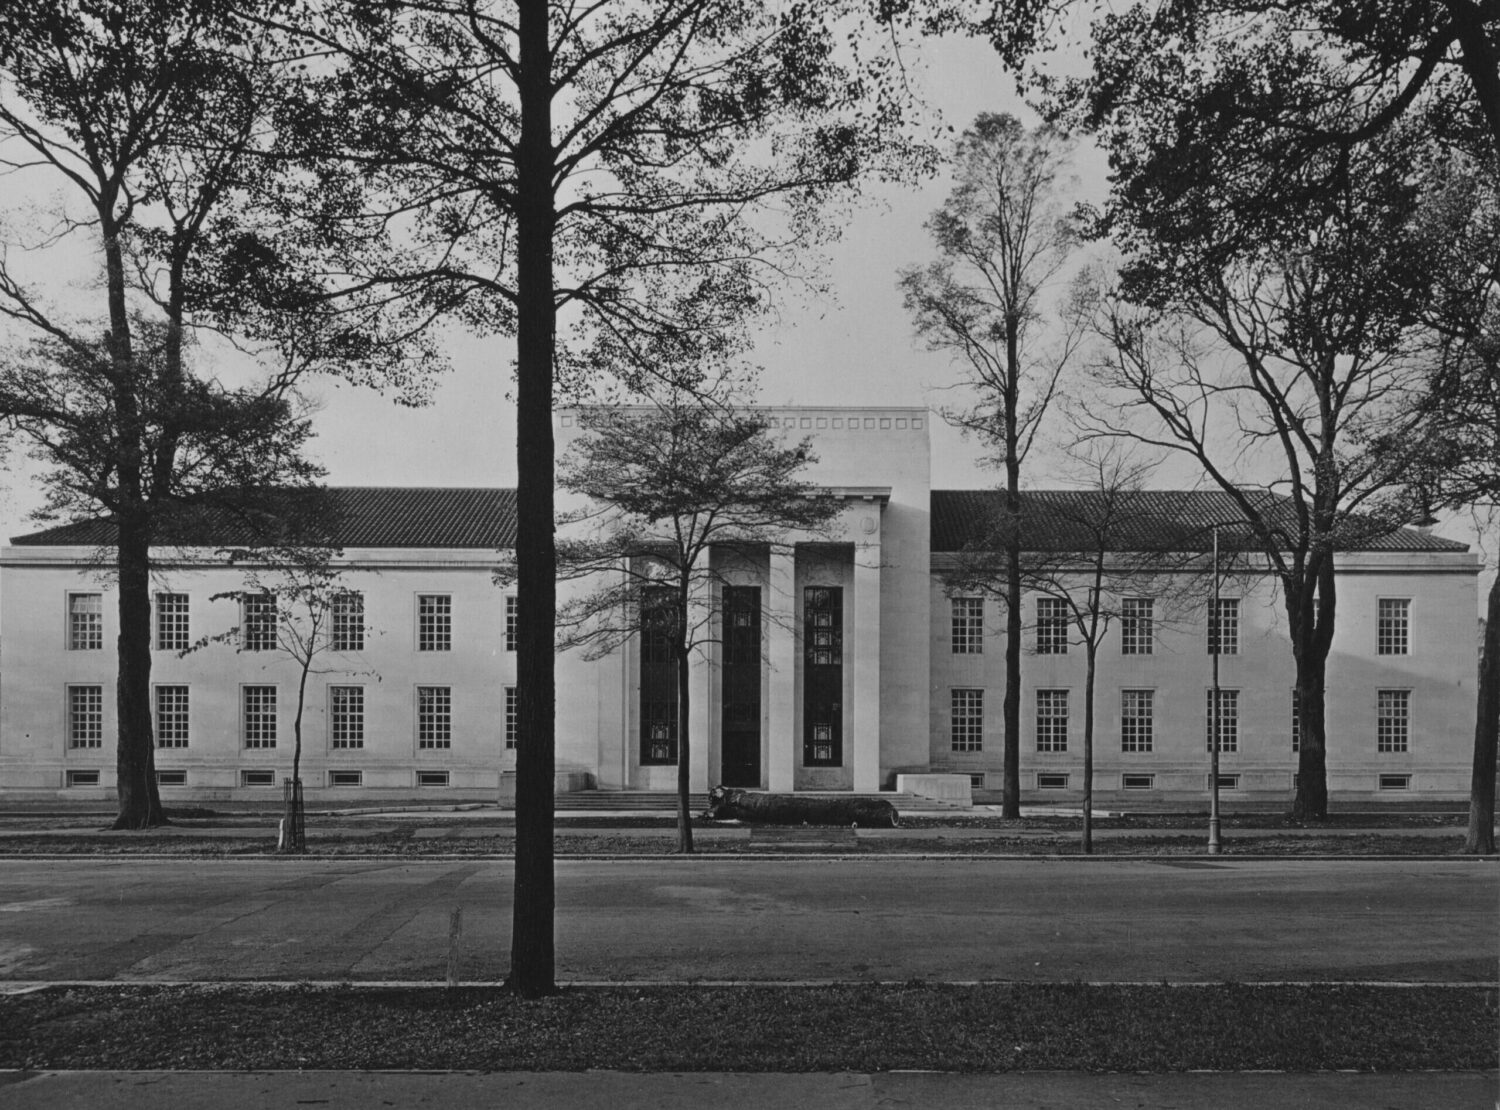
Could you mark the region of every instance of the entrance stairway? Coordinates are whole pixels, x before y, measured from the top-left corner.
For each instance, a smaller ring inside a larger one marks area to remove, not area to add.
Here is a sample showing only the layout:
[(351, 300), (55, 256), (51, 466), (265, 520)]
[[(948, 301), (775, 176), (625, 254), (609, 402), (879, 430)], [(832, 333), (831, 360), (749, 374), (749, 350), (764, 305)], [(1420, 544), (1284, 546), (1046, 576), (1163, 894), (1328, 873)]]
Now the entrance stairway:
[[(655, 791), (605, 790), (596, 789), (558, 793), (555, 799), (555, 810), (560, 811), (594, 811), (675, 813), (676, 793)], [(827, 792), (829, 796), (846, 798), (860, 796), (882, 799), (891, 802), (900, 813), (963, 811), (964, 806), (908, 793), (880, 792), (874, 794), (856, 795), (846, 792)], [(689, 797), (689, 811), (695, 815), (704, 812), (708, 805), (706, 793), (692, 793)]]

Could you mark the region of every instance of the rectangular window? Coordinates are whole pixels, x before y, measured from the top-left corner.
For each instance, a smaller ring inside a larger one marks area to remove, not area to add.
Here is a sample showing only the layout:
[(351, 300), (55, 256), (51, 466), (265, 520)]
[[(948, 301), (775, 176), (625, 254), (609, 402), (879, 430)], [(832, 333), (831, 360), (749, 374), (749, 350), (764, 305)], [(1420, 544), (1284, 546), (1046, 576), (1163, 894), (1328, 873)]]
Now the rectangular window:
[(1134, 773), (1132, 774), (1122, 774), (1121, 779), (1121, 788), (1127, 790), (1154, 790), (1154, 774), (1144, 773)]
[(362, 787), (362, 770), (329, 770), (329, 787)]
[(155, 645), (157, 650), (170, 651), (182, 651), (188, 649), (190, 632), (189, 627), (188, 594), (159, 592), (155, 596)]
[(103, 740), (103, 687), (99, 685), (74, 685), (68, 687), (68, 746), (72, 749), (101, 748)]
[(1409, 790), (1412, 776), (1408, 774), (1381, 774), (1378, 778), (1378, 789), (1382, 791), (1402, 791)]
[(505, 600), (505, 630), (504, 635), (505, 651), (514, 652), (518, 647), (518, 598), (514, 595), (506, 595)]
[(81, 787), (98, 786), (100, 782), (100, 772), (96, 769), (80, 770), (68, 770), (66, 774), (66, 786), (71, 787)]
[(418, 749), (451, 749), (451, 686), (418, 686), (417, 690), (418, 712)]
[(1068, 617), (1066, 604), (1062, 599), (1042, 597), (1037, 599), (1036, 654), (1066, 654), (1068, 650)]
[(513, 749), (517, 748), (518, 726), (518, 708), (517, 689), (514, 685), (504, 687), (505, 695), (504, 720), (504, 748)]
[(187, 772), (183, 769), (169, 769), (165, 770), (159, 769), (156, 773), (157, 781), (159, 786), (185, 786), (187, 782)]
[(649, 586), (643, 588), (640, 603), (640, 650), (639, 659), (641, 764), (646, 765), (675, 765), (677, 758), (678, 706), (677, 668), (673, 656), (673, 633), (677, 616), (676, 593), (671, 587)]
[(275, 787), (275, 771), (267, 769), (247, 769), (241, 771), (240, 782), (241, 787)]
[(1063, 752), (1067, 750), (1068, 727), (1068, 689), (1038, 689), (1036, 693), (1036, 751), (1041, 752)]
[(1300, 752), (1301, 726), (1300, 695), (1295, 687), (1291, 690), (1290, 703), (1290, 717), (1291, 749), (1294, 754)]
[(1380, 598), (1378, 604), (1377, 655), (1409, 655), (1409, 633), (1410, 599), (1400, 598)]
[(981, 654), (983, 650), (983, 599), (976, 597), (956, 597), (952, 599), (951, 620), (952, 654)]
[(1069, 784), (1069, 775), (1065, 773), (1044, 773), (1036, 774), (1036, 785), (1038, 790), (1059, 789), (1067, 789)]
[(450, 774), (446, 769), (436, 771), (417, 771), (417, 786), (422, 787), (447, 787), (450, 783)]
[[(1220, 791), (1231, 790), (1239, 790), (1240, 775), (1236, 774), (1220, 774), (1218, 777), (1218, 787)], [(1212, 785), (1212, 776), (1209, 776), (1207, 785)]]
[(1128, 689), (1122, 691), (1121, 748), (1122, 752), (1152, 752), (1154, 744), (1154, 689)]
[(242, 645), (244, 651), (274, 651), (277, 647), (277, 623), (276, 600), (273, 594), (263, 592), (259, 593), (247, 593), (242, 596)]
[(103, 650), (103, 618), (102, 593), (69, 593), (68, 598), (68, 650)]
[(365, 722), (364, 690), (362, 686), (329, 686), (330, 708), (330, 746), (336, 750), (351, 750), (364, 748)]
[(1240, 600), (1232, 598), (1219, 598), (1217, 614), (1212, 611), (1212, 602), (1208, 623), (1208, 655), (1238, 655), (1238, 637), (1240, 617)]
[(364, 600), (361, 592), (349, 590), (338, 593), (332, 599), (332, 622), (331, 649), (339, 652), (362, 652), (365, 646)]
[(954, 688), (951, 692), (951, 745), (954, 752), (978, 752), (983, 750), (983, 690)]
[[(1238, 728), (1239, 689), (1221, 689), (1219, 690), (1218, 737), (1218, 750), (1222, 752), (1237, 752)], [(1206, 750), (1213, 751), (1214, 736), (1213, 688), (1206, 690)]]
[(1123, 655), (1149, 655), (1153, 653), (1154, 637), (1154, 598), (1122, 598), (1121, 609), (1121, 650)]
[(451, 650), (452, 637), (451, 622), (452, 611), (450, 594), (426, 594), (418, 596), (418, 635), (417, 650), (423, 652), (445, 652)]
[(189, 691), (187, 685), (157, 685), (155, 689), (155, 723), (157, 748), (187, 748), (189, 741)]
[(1377, 690), (1377, 751), (1381, 753), (1399, 753), (1408, 751), (1410, 699), (1411, 690), (1397, 689)]
[(242, 687), (242, 724), (245, 749), (266, 749), (275, 748), (277, 744), (277, 687), (273, 685), (254, 685)]

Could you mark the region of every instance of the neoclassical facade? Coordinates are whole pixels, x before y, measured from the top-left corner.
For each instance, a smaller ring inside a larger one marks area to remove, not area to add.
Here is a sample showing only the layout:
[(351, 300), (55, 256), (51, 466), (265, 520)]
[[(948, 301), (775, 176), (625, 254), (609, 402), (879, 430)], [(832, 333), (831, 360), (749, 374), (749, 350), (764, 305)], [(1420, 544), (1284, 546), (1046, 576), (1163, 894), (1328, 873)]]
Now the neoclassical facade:
[[(675, 677), (649, 633), (595, 658), (576, 649), (557, 656), (559, 787), (657, 791), (676, 788), (676, 744), (686, 730), (694, 790), (720, 783), (779, 791), (878, 791), (903, 774), (948, 773), (988, 789), (1000, 786), (1004, 668), (1001, 608), (989, 592), (953, 587), (949, 574), (993, 493), (931, 489), (928, 411), (902, 408), (766, 408), (779, 435), (811, 438), (819, 462), (807, 476), (841, 501), (831, 529), (758, 549), (711, 552), (717, 573), (707, 602), (718, 630), (691, 661), (688, 727), (675, 719)], [(302, 775), (310, 798), (493, 798), (511, 785), (515, 758), (515, 594), (495, 577), (516, 537), (513, 490), (335, 489), (345, 588), (330, 650), (318, 658), (302, 699)], [(1467, 791), (1476, 673), (1477, 558), (1462, 545), (1408, 529), (1339, 556), (1338, 630), (1328, 671), (1329, 777), (1334, 798), (1462, 797)], [(275, 646), (242, 577), (208, 546), (158, 551), (152, 636), (158, 774), (167, 800), (270, 797), (290, 772), (300, 668)], [(109, 528), (95, 522), (16, 537), (0, 556), (0, 797), (111, 796), (113, 789), (115, 595), (94, 561)], [(1207, 789), (1208, 616), (1201, 569), (1173, 568), (1182, 581), (1118, 600), (1117, 620), (1100, 644), (1095, 691), (1095, 796), (1119, 802), (1200, 800)], [(1292, 662), (1274, 581), (1242, 574), (1220, 600), (1221, 788), (1229, 798), (1285, 798), (1296, 763)], [(1083, 655), (1045, 595), (1028, 593), (1021, 696), (1023, 796), (1039, 801), (1077, 799), (1082, 790)], [(1203, 493), (1180, 503), (1206, 520), (1222, 519), (1226, 508)], [(558, 414), (560, 451), (579, 434), (575, 413)], [(183, 653), (185, 647), (233, 628), (240, 636)]]

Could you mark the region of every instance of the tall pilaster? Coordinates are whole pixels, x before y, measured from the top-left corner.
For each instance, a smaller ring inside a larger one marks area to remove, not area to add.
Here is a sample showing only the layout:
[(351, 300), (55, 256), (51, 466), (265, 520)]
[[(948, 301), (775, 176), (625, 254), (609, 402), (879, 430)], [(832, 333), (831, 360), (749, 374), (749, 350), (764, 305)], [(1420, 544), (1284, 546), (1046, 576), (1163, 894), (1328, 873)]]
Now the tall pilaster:
[(846, 649), (846, 657), (853, 659), (852, 702), (852, 752), (853, 790), (858, 793), (874, 792), (880, 788), (881, 671), (880, 664), (881, 632), (880, 628), (881, 544), (877, 541), (856, 545), (854, 563), (854, 618), (851, 653)]
[(794, 785), (794, 771), (797, 755), (796, 705), (797, 618), (794, 550), (773, 548), (770, 553), (763, 625), (767, 631), (768, 676), (766, 729), (767, 785), (772, 792), (792, 792)]

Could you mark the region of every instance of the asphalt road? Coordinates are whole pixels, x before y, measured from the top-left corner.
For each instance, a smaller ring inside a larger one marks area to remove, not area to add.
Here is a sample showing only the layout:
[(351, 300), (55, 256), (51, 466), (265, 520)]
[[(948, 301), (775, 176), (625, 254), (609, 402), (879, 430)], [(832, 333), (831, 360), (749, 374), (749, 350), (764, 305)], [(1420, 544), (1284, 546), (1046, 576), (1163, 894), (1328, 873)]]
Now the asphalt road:
[[(1500, 980), (1495, 945), (1500, 869), (1487, 862), (1435, 861), (730, 860), (558, 862), (557, 934), (559, 980), (963, 980), (1211, 981), (1350, 980), (1471, 982)], [(0, 861), (0, 980), (441, 980), (445, 974), (451, 910), (462, 907), (461, 979), (500, 979), (506, 972), (511, 901), (509, 862), (167, 861)]]

